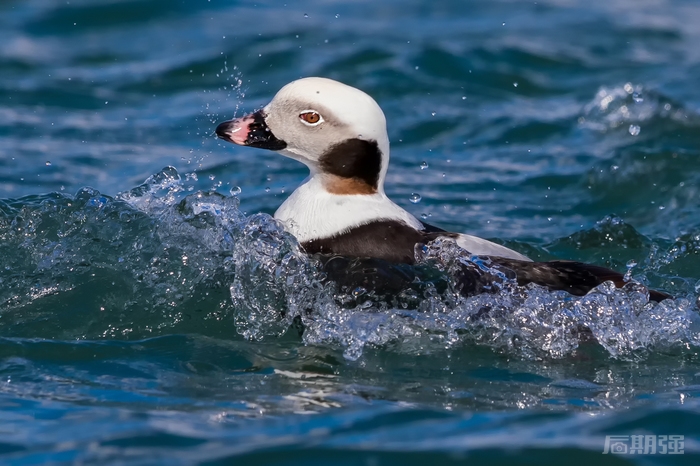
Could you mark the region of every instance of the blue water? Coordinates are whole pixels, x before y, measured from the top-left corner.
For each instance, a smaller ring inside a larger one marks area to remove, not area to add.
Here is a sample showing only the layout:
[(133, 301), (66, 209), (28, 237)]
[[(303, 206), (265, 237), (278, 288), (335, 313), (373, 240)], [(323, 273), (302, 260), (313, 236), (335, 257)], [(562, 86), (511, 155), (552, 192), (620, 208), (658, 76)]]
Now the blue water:
[[(0, 460), (4, 464), (561, 464), (697, 464), (700, 447), (700, 264), (700, 47), (700, 4), (695, 0), (442, 1), (277, 2), (122, 0), (8, 0), (0, 4)], [(603, 286), (582, 298), (509, 284), (495, 294), (464, 299), (451, 292), (449, 271), (458, 254), (448, 242), (429, 245), (420, 260), (442, 287), (427, 279), (389, 298), (334, 286), (270, 215), (307, 174), (304, 166), (270, 152), (228, 145), (213, 136), (216, 123), (262, 106), (288, 81), (311, 75), (331, 77), (363, 89), (377, 99), (387, 116), (393, 152), (386, 193), (408, 210), (432, 224), (493, 239), (532, 257), (581, 260), (629, 272), (632, 283), (620, 291)], [(602, 455), (606, 435), (684, 435), (684, 455)], [(643, 284), (672, 293), (677, 299), (650, 304)], [(475, 318), (485, 306), (493, 310), (487, 317)]]

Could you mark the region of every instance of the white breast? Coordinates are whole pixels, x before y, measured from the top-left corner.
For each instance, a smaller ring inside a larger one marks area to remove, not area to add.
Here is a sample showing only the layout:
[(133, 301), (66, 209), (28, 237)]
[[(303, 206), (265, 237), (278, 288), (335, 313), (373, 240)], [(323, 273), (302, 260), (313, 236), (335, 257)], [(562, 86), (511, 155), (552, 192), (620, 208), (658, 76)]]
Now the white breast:
[(347, 231), (352, 228), (378, 220), (387, 219), (400, 221), (418, 230), (423, 230), (422, 224), (412, 215), (394, 203), (382, 192), (370, 195), (338, 195), (327, 192), (316, 177), (312, 177), (304, 182), (279, 208), (275, 214), (275, 218), (283, 222), (285, 226), (301, 243), (314, 239), (331, 237)]

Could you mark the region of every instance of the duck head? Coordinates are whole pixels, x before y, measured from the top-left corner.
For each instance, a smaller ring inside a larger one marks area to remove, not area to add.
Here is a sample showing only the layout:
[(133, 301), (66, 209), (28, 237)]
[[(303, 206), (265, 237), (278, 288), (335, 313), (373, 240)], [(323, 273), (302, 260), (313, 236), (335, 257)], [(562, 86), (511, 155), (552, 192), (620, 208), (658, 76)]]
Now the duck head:
[(219, 124), (216, 130), (217, 136), (232, 143), (272, 150), (303, 163), (309, 167), (312, 177), (319, 177), (325, 190), (334, 194), (366, 194), (383, 193), (383, 186), (389, 161), (389, 145), (384, 114), (375, 100), (365, 93), (353, 87), (326, 78), (310, 77), (289, 83), (278, 92), (269, 104), (257, 112)]

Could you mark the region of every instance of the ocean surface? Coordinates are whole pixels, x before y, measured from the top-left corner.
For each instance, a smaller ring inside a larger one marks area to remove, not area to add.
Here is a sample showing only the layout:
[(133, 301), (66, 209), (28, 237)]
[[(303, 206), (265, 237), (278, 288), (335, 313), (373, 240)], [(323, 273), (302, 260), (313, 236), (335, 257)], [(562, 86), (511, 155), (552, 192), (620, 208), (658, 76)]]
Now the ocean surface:
[[(444, 0), (321, 1), (149, 0), (5, 0), (0, 3), (0, 464), (282, 465), (567, 464), (700, 464), (700, 3), (696, 0)], [(326, 76), (357, 87), (374, 96), (386, 113), (393, 150), (385, 191), (396, 202), (432, 225), (489, 238), (537, 259), (565, 258), (589, 262), (626, 272), (630, 283), (622, 290), (603, 285), (584, 297), (507, 284), (494, 293), (465, 299), (454, 292), (449, 268), (462, 258), (449, 242), (427, 245), (420, 253), (424, 279), (390, 297), (334, 285), (270, 215), (307, 174), (306, 167), (272, 152), (230, 145), (214, 137), (215, 124), (263, 106), (286, 83), (304, 76)], [(674, 299), (650, 304), (644, 284), (673, 294)]]

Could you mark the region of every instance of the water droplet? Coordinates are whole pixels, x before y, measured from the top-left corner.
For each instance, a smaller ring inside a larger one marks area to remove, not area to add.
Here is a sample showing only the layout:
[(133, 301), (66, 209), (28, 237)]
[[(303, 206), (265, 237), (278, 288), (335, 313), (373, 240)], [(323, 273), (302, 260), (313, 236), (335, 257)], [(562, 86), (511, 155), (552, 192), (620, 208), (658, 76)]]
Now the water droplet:
[(242, 190), (239, 186), (235, 186), (230, 189), (230, 193), (232, 196), (236, 196), (240, 194), (242, 191)]
[(339, 14), (335, 14), (335, 18), (337, 19), (341, 16)]
[(518, 82), (513, 82), (513, 86), (517, 88), (518, 86)]
[(50, 166), (53, 164), (49, 161), (46, 161), (45, 164), (46, 166)]
[(431, 112), (432, 117), (433, 116), (436, 116), (436, 112)]
[(637, 266), (639, 264), (633, 259), (631, 260), (630, 260), (626, 263), (626, 267), (628, 268), (632, 268)]
[(632, 96), (633, 99), (635, 103), (640, 103), (644, 101), (644, 98), (639, 93), (635, 92), (634, 92)]
[(270, 191), (270, 187), (266, 187), (265, 190), (266, 193), (269, 193)]
[(303, 16), (305, 17), (303, 18), (308, 18), (309, 16), (309, 15), (305, 13)]
[(629, 132), (632, 136), (636, 136), (640, 134), (641, 128), (639, 125), (630, 125), (629, 128)]
[(420, 194), (414, 193), (412, 193), (409, 198), (409, 201), (414, 204), (416, 204), (420, 202), (422, 198)]
[(425, 169), (429, 168), (429, 164), (427, 162), (423, 161), (420, 165), (421, 170), (425, 170)]
[(210, 176), (209, 174), (209, 178), (212, 182), (215, 178), (215, 175), (211, 174)]

